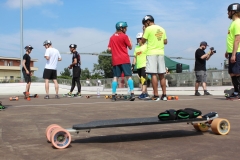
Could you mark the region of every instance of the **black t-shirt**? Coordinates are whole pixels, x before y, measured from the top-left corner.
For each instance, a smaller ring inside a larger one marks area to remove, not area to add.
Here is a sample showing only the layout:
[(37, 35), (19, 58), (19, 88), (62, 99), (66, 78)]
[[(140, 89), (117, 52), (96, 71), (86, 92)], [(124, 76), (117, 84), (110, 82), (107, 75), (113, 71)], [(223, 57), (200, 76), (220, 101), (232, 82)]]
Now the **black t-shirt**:
[(205, 51), (199, 48), (198, 48), (195, 53), (195, 67), (194, 71), (200, 71), (201, 70), (206, 71), (206, 59), (201, 59), (201, 55), (202, 57), (205, 53)]
[(77, 63), (72, 67), (80, 67), (80, 56), (76, 50), (73, 54), (72, 61), (73, 64), (75, 57), (77, 59)]
[(73, 63), (75, 58), (77, 59), (77, 63), (73, 66), (73, 77), (80, 77), (81, 72), (80, 63), (80, 56), (76, 50), (73, 54), (72, 61)]
[[(25, 65), (28, 71), (30, 72), (31, 71), (30, 68), (31, 57), (27, 54), (26, 53), (23, 57), (23, 60), (25, 60)], [(24, 67), (22, 67), (22, 71), (25, 71)]]

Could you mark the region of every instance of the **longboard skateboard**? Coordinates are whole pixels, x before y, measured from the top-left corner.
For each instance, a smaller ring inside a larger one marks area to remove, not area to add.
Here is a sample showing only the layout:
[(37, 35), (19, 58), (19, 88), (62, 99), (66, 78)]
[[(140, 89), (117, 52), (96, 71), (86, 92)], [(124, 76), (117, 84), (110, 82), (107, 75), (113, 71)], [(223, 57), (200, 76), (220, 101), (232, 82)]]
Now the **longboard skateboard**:
[[(29, 97), (32, 98), (38, 98), (39, 97), (38, 94), (29, 94)], [(26, 94), (26, 92), (23, 92), (24, 97)]]
[(180, 98), (177, 96), (167, 96), (167, 100), (178, 100)]
[(78, 94), (73, 94), (70, 96), (67, 94), (63, 94), (63, 97), (67, 97), (71, 98), (76, 97), (80, 98), (81, 96), (76, 95)]
[(224, 135), (228, 134), (230, 130), (230, 124), (228, 120), (224, 119), (218, 118), (218, 114), (215, 112), (211, 112), (198, 118), (188, 119), (171, 120), (165, 121), (159, 120), (157, 116), (155, 117), (136, 118), (118, 119), (101, 120), (97, 121), (93, 121), (86, 123), (73, 125), (72, 128), (66, 129), (65, 129), (60, 126), (56, 124), (49, 125), (47, 128), (45, 133), (48, 141), (51, 142), (54, 147), (58, 149), (62, 149), (66, 148), (70, 145), (71, 141), (71, 134), (69, 133), (79, 133), (79, 131), (85, 131), (90, 132), (91, 129), (105, 128), (120, 127), (136, 126), (147, 125), (165, 124), (170, 123), (180, 123), (184, 122), (189, 124), (190, 123), (193, 125), (196, 130), (201, 131), (206, 131), (211, 127), (212, 131), (217, 134)]

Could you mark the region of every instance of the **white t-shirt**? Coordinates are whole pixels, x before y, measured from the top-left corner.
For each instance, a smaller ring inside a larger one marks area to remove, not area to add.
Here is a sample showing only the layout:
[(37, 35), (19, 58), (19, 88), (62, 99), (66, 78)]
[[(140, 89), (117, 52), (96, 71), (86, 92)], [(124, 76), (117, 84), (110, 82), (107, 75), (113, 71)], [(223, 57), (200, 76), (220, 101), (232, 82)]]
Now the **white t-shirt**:
[(45, 56), (49, 56), (50, 58), (51, 59), (47, 60), (47, 62), (45, 66), (46, 69), (51, 69), (56, 70), (57, 68), (58, 59), (62, 57), (61, 56), (58, 50), (54, 48), (47, 48), (45, 54)]

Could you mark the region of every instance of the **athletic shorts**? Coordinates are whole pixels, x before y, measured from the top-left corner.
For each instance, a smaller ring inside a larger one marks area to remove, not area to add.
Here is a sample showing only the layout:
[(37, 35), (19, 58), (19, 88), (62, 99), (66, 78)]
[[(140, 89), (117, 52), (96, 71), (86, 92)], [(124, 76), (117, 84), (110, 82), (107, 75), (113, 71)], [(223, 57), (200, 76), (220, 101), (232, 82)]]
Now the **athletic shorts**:
[(145, 72), (146, 67), (142, 67), (142, 68), (137, 69), (137, 72), (140, 78), (143, 77), (147, 78), (146, 77), (146, 70)]
[(27, 83), (31, 82), (31, 78), (30, 74), (27, 74), (26, 71), (22, 71), (25, 82)]
[(197, 71), (195, 72), (196, 78), (196, 82), (205, 82), (206, 84), (207, 80), (207, 76), (206, 71)]
[(229, 60), (228, 58), (229, 62), (229, 66), (228, 69), (229, 75), (231, 73), (236, 74), (240, 74), (240, 52), (237, 52), (236, 55), (236, 62), (235, 63), (231, 63), (230, 59), (231, 59), (232, 54), (228, 54), (229, 56)]
[(46, 69), (45, 67), (43, 74), (43, 79), (45, 79), (52, 80), (57, 79), (57, 70), (50, 69)]
[(132, 76), (131, 64), (130, 63), (128, 64), (123, 64), (115, 66), (113, 66), (113, 77), (121, 77), (122, 71), (124, 74), (124, 76)]
[(166, 73), (165, 63), (164, 56), (165, 55), (148, 55), (150, 56), (146, 56), (147, 63), (146, 64), (146, 73), (149, 74), (162, 74)]

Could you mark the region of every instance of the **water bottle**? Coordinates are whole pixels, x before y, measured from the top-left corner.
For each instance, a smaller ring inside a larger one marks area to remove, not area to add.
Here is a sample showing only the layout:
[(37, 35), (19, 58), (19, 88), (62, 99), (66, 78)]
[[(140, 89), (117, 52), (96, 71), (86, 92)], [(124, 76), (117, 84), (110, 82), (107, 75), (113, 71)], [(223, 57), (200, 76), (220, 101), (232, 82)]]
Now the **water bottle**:
[(98, 87), (97, 89), (97, 96), (99, 99), (100, 95), (100, 91)]

